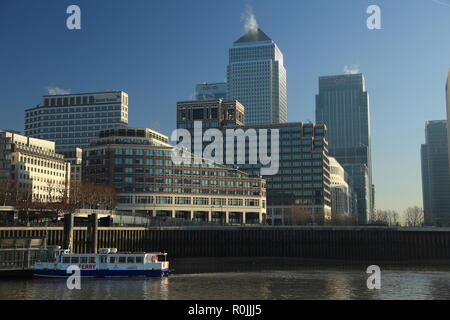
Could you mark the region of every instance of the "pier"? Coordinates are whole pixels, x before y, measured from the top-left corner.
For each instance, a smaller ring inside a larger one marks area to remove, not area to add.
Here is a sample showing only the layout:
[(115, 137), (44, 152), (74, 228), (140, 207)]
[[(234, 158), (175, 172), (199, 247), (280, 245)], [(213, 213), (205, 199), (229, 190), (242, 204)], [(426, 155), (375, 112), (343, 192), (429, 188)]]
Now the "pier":
[[(359, 261), (391, 261), (395, 262), (418, 261), (439, 261), (450, 260), (450, 228), (401, 228), (379, 227), (285, 227), (263, 226), (254, 227), (223, 226), (219, 227), (153, 227), (149, 228), (135, 227), (98, 227), (94, 235), (93, 230), (86, 227), (73, 227), (73, 240), (72, 251), (77, 252), (91, 252), (96, 248), (90, 239), (97, 239), (97, 248), (108, 247), (118, 248), (119, 251), (167, 251), (170, 257), (178, 258), (205, 257), (291, 257), (296, 258)], [(1, 227), (0, 232), (0, 239), (11, 238), (45, 238), (48, 245), (64, 245), (67, 240), (62, 227)]]

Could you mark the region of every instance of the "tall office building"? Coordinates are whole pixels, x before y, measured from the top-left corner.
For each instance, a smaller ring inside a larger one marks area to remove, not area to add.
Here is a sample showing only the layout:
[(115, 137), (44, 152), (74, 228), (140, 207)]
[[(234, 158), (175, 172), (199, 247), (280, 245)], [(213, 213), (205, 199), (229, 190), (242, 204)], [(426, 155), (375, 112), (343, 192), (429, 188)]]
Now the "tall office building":
[(227, 70), (228, 99), (233, 100), (238, 100), (246, 107), (245, 121), (246, 125), (283, 123), (287, 121), (286, 72), (283, 63), (283, 56), (280, 50), (274, 42), (263, 32), (259, 29), (253, 29), (237, 40), (229, 50), (229, 64)]
[[(447, 81), (446, 86), (446, 95), (447, 113), (447, 124), (450, 123), (450, 69), (449, 69)], [(449, 156), (449, 160), (450, 158), (450, 126), (448, 126), (448, 142)]]
[[(318, 223), (322, 224), (328, 222), (331, 218), (330, 168), (328, 158), (328, 147), (326, 127), (322, 125), (291, 123), (244, 126), (241, 120), (244, 110), (239, 102), (226, 102), (220, 106), (220, 101), (201, 101), (181, 102), (177, 103), (177, 127), (189, 130), (195, 136), (194, 121), (202, 121), (203, 134), (207, 128), (219, 128), (224, 135), (224, 141), (227, 141), (227, 130), (234, 132), (241, 129), (251, 134), (252, 130), (259, 137), (254, 144), (248, 138), (241, 146), (235, 137), (235, 144), (224, 143), (223, 162), (232, 167), (238, 166), (239, 169), (253, 176), (261, 176), (261, 167), (268, 167), (258, 162), (253, 164), (249, 161), (251, 157), (260, 158), (261, 132), (268, 130), (267, 145), (279, 145), (279, 169), (275, 175), (263, 175), (262, 178), (266, 180), (268, 223), (279, 225), (287, 223), (292, 218), (301, 224), (306, 223)], [(245, 163), (237, 161), (238, 153), (237, 147), (242, 147)], [(232, 152), (230, 147), (234, 148), (234, 161), (231, 165), (227, 160), (227, 154)], [(271, 130), (279, 131), (279, 141), (272, 141)], [(308, 218), (302, 222), (297, 219), (301, 215)], [(215, 116), (211, 117), (206, 116), (212, 114), (211, 108), (219, 110), (214, 112)], [(193, 117), (194, 112), (200, 116)], [(214, 127), (210, 123), (214, 121)]]
[(204, 82), (206, 83), (201, 83), (196, 85), (195, 92), (195, 100), (202, 100), (223, 99), (227, 99), (227, 84), (226, 82), (214, 83), (210, 83)]
[(327, 125), (328, 131), (329, 153), (339, 162), (350, 176), (353, 182), (353, 186), (357, 199), (357, 205), (358, 223), (363, 224), (367, 222), (367, 218), (374, 207), (373, 198), (374, 193), (372, 181), (371, 146), (370, 115), (369, 97), (365, 85), (365, 77), (361, 74), (349, 74), (347, 75), (328, 76), (319, 78), (319, 93), (316, 97), (316, 123)]
[(128, 122), (128, 94), (122, 91), (111, 91), (107, 92), (53, 95), (49, 95), (43, 96), (42, 104), (36, 107), (25, 110), (25, 135), (32, 137), (55, 141), (58, 153), (67, 150), (75, 150), (75, 148), (84, 148), (89, 146), (90, 139), (96, 137), (100, 129), (110, 128), (120, 126), (127, 126)]
[(450, 187), (449, 164), (447, 128), (447, 123), (444, 119), (440, 121), (427, 121), (425, 130), (426, 136), (426, 142), (421, 147), (422, 180), (424, 212), (425, 224), (439, 226), (450, 226)]

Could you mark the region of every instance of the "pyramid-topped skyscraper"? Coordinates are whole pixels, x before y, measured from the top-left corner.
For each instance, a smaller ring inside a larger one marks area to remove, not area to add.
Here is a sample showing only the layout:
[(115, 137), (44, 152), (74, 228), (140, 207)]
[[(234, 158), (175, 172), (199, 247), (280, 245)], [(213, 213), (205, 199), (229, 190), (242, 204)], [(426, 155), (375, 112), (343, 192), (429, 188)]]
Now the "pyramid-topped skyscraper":
[(287, 122), (286, 71), (283, 64), (283, 55), (278, 47), (271, 38), (266, 35), (263, 31), (256, 27), (250, 30), (235, 42), (229, 50), (229, 64), (227, 70), (228, 98), (234, 100), (240, 101), (245, 107), (245, 121), (246, 125), (281, 123)]

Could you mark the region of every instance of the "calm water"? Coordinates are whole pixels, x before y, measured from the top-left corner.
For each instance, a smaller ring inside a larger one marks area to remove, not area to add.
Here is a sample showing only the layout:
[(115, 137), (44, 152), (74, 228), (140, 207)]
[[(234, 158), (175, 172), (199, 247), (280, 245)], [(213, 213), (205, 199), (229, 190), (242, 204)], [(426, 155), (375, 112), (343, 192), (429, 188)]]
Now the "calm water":
[[(82, 279), (81, 290), (67, 290), (65, 279), (32, 279), (0, 280), (0, 299), (159, 299), (197, 299), (201, 300), (218, 299), (255, 299), (259, 300), (272, 299), (450, 299), (450, 268), (441, 267), (401, 268), (403, 267), (385, 268), (382, 265), (381, 290), (369, 290), (366, 286), (367, 275), (364, 268), (355, 266), (350, 267), (290, 265), (286, 268), (274, 266), (264, 263), (265, 267), (258, 271), (253, 269), (258, 267), (259, 262), (247, 271), (217, 272), (174, 274), (167, 278), (93, 279)], [(226, 268), (227, 263), (214, 260), (216, 264)], [(188, 268), (185, 264), (183, 272), (192, 272), (192, 265)], [(239, 260), (227, 262), (235, 267)], [(209, 261), (205, 260), (199, 263), (204, 266)], [(211, 261), (210, 266), (215, 264)]]

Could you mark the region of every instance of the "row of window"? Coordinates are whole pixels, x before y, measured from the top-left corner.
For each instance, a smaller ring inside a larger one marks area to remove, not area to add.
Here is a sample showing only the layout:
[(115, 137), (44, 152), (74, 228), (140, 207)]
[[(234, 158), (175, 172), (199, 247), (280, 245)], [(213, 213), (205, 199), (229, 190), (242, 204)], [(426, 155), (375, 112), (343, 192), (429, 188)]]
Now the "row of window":
[[(171, 178), (153, 177), (147, 177), (145, 178), (141, 176), (135, 177), (128, 177), (114, 176), (114, 183), (136, 183), (159, 184), (173, 184), (180, 185), (178, 184), (187, 185), (218, 186), (232, 188), (234, 187), (243, 188), (249, 188), (251, 187), (256, 188), (261, 185), (257, 182), (251, 182), (235, 181), (213, 180), (186, 179)], [(318, 176), (320, 178), (322, 177)]]
[(227, 189), (209, 189), (187, 188), (158, 187), (128, 186), (120, 186), (115, 186), (116, 192), (121, 193), (133, 193), (131, 192), (140, 193), (146, 192), (151, 193), (168, 193), (191, 194), (201, 194), (208, 195), (206, 194), (223, 195), (228, 195), (257, 196), (264, 196), (267, 194), (265, 192), (255, 191), (244, 189)]
[(188, 204), (198, 205), (229, 206), (235, 206), (258, 207), (261, 205), (265, 208), (265, 199), (261, 203), (259, 199), (251, 199), (229, 198), (218, 198), (196, 197), (189, 197), (155, 196), (136, 196), (128, 195), (126, 196), (119, 196), (118, 202), (124, 204), (183, 204), (181, 205)]
[[(117, 118), (104, 118), (100, 119), (98, 118), (86, 120), (68, 121), (58, 121), (42, 122), (38, 122), (33, 124), (27, 125), (25, 125), (25, 129), (29, 129), (42, 127), (53, 126), (79, 125), (84, 124), (91, 124), (112, 123), (121, 123), (122, 119), (123, 118), (127, 118), (122, 116), (122, 118), (118, 117), (115, 115), (113, 116)], [(80, 118), (82, 117), (77, 117)]]
[[(19, 159), (21, 163), (25, 164), (24, 169), (21, 165), (20, 169), (23, 170), (23, 169), (27, 170), (27, 166), (26, 165), (36, 165), (42, 167), (59, 170), (65, 170), (66, 166), (65, 163), (56, 163), (44, 160), (32, 158), (27, 156), (20, 156), (20, 158)], [(39, 169), (38, 167), (38, 171), (35, 171), (41, 173), (41, 169)], [(31, 168), (29, 167), (28, 167), (29, 170)], [(32, 170), (34, 169), (33, 167)]]

